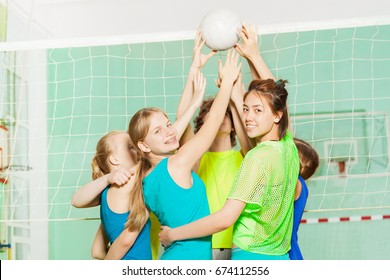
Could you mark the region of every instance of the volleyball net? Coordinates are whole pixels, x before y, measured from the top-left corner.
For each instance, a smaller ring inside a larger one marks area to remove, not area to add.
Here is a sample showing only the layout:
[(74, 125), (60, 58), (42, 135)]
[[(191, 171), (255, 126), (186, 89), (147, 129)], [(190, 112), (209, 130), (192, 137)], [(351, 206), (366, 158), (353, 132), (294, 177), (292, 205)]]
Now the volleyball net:
[[(140, 108), (154, 106), (164, 109), (173, 121), (192, 58), (193, 34), (161, 35), (136, 38), (123, 37), (90, 39), (62, 42), (38, 42), (15, 44), (3, 44), (0, 53), (0, 162), (1, 166), (0, 191), (0, 220), (1, 242), (5, 249), (16, 238), (11, 229), (20, 228), (22, 238), (31, 239), (34, 224), (69, 221), (99, 220), (98, 209), (74, 209), (69, 202), (77, 188), (91, 180), (91, 161), (98, 140), (110, 130), (126, 130), (131, 117)], [(385, 217), (390, 214), (390, 167), (389, 163), (390, 135), (389, 115), (390, 107), (390, 21), (350, 26), (331, 27), (316, 30), (266, 31), (259, 27), (259, 43), (262, 56), (276, 77), (288, 80), (289, 111), (295, 136), (313, 144), (320, 156), (320, 166), (313, 178), (308, 181), (310, 194), (304, 217), (306, 223), (327, 223), (351, 221), (383, 220), (381, 226), (390, 229)], [(214, 84), (218, 69), (217, 59), (225, 57), (225, 52), (220, 52), (208, 62), (203, 71), (207, 80), (206, 95), (213, 96), (218, 90)], [(244, 62), (243, 73), (245, 86), (249, 84), (251, 77), (249, 68)]]

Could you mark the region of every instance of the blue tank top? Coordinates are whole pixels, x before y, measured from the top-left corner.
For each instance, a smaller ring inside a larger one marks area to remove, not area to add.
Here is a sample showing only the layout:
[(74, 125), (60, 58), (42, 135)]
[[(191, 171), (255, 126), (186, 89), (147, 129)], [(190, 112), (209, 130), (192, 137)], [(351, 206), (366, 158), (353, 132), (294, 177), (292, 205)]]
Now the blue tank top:
[(291, 248), (289, 252), (289, 256), (290, 260), (303, 260), (303, 257), (298, 244), (298, 231), (301, 219), (302, 219), (303, 214), (307, 200), (308, 196), (308, 188), (303, 178), (299, 176), (298, 179), (300, 180), (302, 187), (301, 193), (299, 198), (294, 202), (294, 215), (292, 235), (291, 242)]
[[(193, 184), (191, 188), (185, 189), (176, 184), (168, 172), (168, 158), (165, 158), (153, 169), (151, 173), (144, 178), (143, 182), (145, 203), (149, 210), (155, 214), (161, 225), (165, 225), (174, 228), (190, 223), (210, 214), (206, 193), (205, 186), (201, 179), (192, 171), (192, 178)], [(163, 260), (208, 260), (212, 259), (211, 236), (180, 241), (175, 242), (166, 248), (161, 258)]]
[[(109, 187), (106, 187), (101, 195), (101, 200), (100, 215), (103, 226), (111, 245), (124, 229), (124, 226), (127, 220), (128, 216), (130, 212), (122, 213), (116, 213), (111, 210), (108, 205), (107, 200), (107, 194)], [(131, 248), (122, 259), (127, 260), (151, 260), (152, 258), (151, 252), (150, 231), (151, 223), (149, 219), (148, 220), (144, 227), (139, 234), (132, 247)]]

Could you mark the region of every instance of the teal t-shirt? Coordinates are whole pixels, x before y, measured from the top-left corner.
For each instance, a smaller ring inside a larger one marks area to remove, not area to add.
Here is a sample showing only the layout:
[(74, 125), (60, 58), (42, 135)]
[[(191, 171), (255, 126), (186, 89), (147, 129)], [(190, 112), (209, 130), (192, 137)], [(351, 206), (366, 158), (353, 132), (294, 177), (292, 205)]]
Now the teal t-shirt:
[[(130, 212), (120, 213), (113, 212), (110, 208), (108, 204), (107, 197), (109, 186), (102, 191), (101, 198), (100, 215), (102, 224), (111, 244), (115, 241), (125, 228), (124, 226), (128, 218)], [(140, 232), (133, 245), (122, 259), (127, 260), (152, 260), (151, 248), (150, 233), (151, 223), (149, 219), (148, 220), (143, 228)]]
[[(193, 222), (210, 214), (206, 193), (205, 186), (201, 179), (192, 171), (192, 178), (193, 184), (191, 188), (185, 189), (176, 184), (168, 172), (168, 158), (165, 158), (153, 169), (151, 173), (144, 178), (143, 183), (143, 187), (145, 203), (149, 210), (155, 214), (161, 225), (165, 225), (174, 228)], [(163, 260), (207, 260), (212, 259), (211, 236), (180, 241), (175, 242), (166, 248), (161, 258)]]

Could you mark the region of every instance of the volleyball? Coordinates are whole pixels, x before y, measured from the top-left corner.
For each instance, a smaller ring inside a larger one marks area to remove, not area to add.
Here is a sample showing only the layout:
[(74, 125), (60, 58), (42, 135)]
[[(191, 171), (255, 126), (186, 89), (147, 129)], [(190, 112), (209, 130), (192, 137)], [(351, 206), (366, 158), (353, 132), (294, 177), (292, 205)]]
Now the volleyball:
[(206, 41), (205, 44), (211, 49), (221, 51), (226, 50), (232, 47), (239, 41), (242, 24), (240, 18), (234, 13), (228, 10), (215, 10), (206, 14), (202, 19), (200, 24), (199, 29), (202, 33), (202, 38)]

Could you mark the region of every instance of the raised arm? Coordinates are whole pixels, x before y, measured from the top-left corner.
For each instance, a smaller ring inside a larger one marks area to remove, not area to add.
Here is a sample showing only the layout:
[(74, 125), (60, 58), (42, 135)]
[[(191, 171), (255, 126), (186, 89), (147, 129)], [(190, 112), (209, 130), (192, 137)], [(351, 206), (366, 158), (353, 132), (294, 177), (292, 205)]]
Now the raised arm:
[(222, 77), (222, 83), (219, 92), (216, 97), (210, 110), (208, 118), (202, 127), (198, 132), (191, 140), (181, 147), (175, 155), (171, 157), (173, 166), (175, 166), (175, 173), (184, 173), (192, 169), (192, 168), (201, 156), (207, 151), (214, 140), (216, 135), (225, 115), (226, 109), (228, 105), (233, 84), (236, 80), (240, 72), (241, 64), (238, 66), (238, 56), (237, 52), (230, 50), (227, 55), (225, 64), (222, 68), (222, 63), (220, 62)]
[(251, 149), (252, 149), (254, 145), (247, 135), (245, 127), (245, 121), (243, 115), (243, 97), (245, 93), (244, 86), (242, 82), (242, 77), (241, 73), (239, 77), (233, 88), (231, 98), (230, 106), (232, 114), (234, 127), (236, 134), (238, 138), (243, 156)]
[(193, 80), (194, 88), (194, 93), (191, 100), (190, 104), (187, 108), (175, 122), (173, 125), (176, 131), (178, 138), (182, 138), (181, 137), (187, 128), (193, 116), (196, 111), (200, 106), (204, 96), (205, 92), (206, 81), (202, 73), (199, 71), (195, 73)]
[(186, 82), (178, 107), (176, 118), (180, 118), (190, 105), (191, 103), (193, 92), (193, 78), (196, 73), (201, 70), (201, 69), (212, 56), (215, 55), (216, 51), (212, 51), (207, 54), (203, 54), (201, 51), (206, 41), (202, 41), (202, 35), (198, 30), (195, 40), (193, 50), (193, 58), (192, 63), (190, 67)]
[(71, 203), (74, 207), (79, 208), (83, 208), (92, 207), (100, 205), (100, 194), (107, 186), (111, 184), (115, 184), (121, 186), (128, 182), (128, 181), (135, 172), (121, 168), (117, 170), (92, 181), (81, 187), (75, 192), (72, 198)]
[[(194, 90), (193, 83), (193, 78), (197, 72), (201, 70), (201, 69), (211, 57), (215, 55), (216, 51), (214, 50), (207, 54), (203, 54), (201, 51), (206, 41), (202, 41), (202, 35), (198, 30), (195, 40), (193, 50), (193, 58), (192, 63), (190, 67), (186, 82), (177, 110), (176, 119), (180, 119), (182, 117), (183, 113), (187, 111), (191, 104), (193, 97)], [(190, 124), (188, 124), (185, 131), (180, 139), (181, 146), (194, 136), (192, 128)]]
[(253, 78), (270, 79), (276, 80), (261, 56), (258, 45), (258, 35), (257, 31), (254, 26), (248, 25), (244, 23), (243, 25), (241, 34), (242, 44), (236, 44), (235, 49), (239, 52), (241, 56), (245, 57), (250, 67)]

